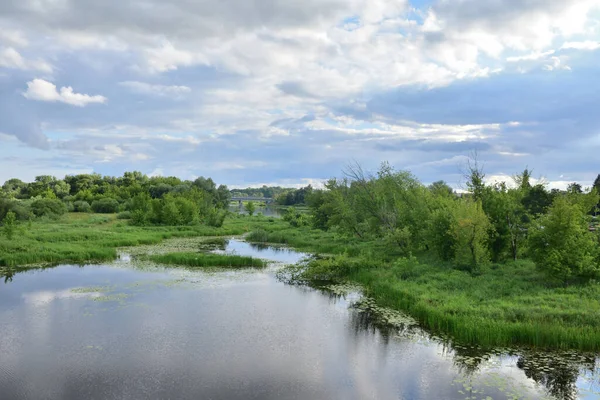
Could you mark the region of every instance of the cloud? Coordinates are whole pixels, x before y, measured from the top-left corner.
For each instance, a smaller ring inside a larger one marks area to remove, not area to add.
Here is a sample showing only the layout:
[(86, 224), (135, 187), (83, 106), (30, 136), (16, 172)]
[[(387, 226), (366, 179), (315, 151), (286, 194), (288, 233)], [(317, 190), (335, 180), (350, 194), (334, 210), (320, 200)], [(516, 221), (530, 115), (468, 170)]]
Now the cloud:
[(86, 94), (75, 93), (71, 87), (62, 87), (58, 93), (57, 86), (42, 79), (35, 79), (27, 83), (27, 91), (23, 94), (27, 99), (48, 102), (61, 102), (79, 107), (83, 107), (89, 104), (96, 103), (105, 103), (107, 100), (106, 96), (96, 95), (91, 96)]
[[(282, 0), (206, 0), (201, 2), (145, 0), (143, 8), (108, 0), (99, 5), (92, 0), (68, 1), (11, 0), (0, 3), (0, 99), (0, 131), (20, 139), (3, 142), (21, 150), (26, 146), (48, 149), (47, 156), (64, 170), (68, 164), (116, 175), (129, 168), (187, 177), (209, 174), (226, 183), (275, 182), (335, 176), (351, 158), (373, 167), (386, 158), (399, 168), (410, 167), (425, 181), (457, 180), (450, 165), (475, 148), (488, 160), (489, 174), (511, 173), (515, 161), (558, 176), (564, 174), (588, 181), (598, 143), (589, 140), (600, 128), (595, 106), (599, 97), (590, 84), (598, 79), (597, 50), (600, 34), (595, 0), (497, 0), (485, 2), (473, 0), (400, 1), (378, 0), (308, 0), (301, 3)], [(29, 60), (50, 60), (52, 69), (39, 69)], [(58, 82), (66, 82), (75, 89), (54, 86)], [(82, 107), (92, 103), (103, 103), (104, 107)], [(58, 107), (58, 101), (79, 107)], [(0, 148), (0, 158), (10, 150)], [(22, 97), (24, 82), (29, 87)]]
[(600, 48), (600, 42), (594, 41), (582, 41), (580, 42), (568, 42), (564, 43), (561, 47), (561, 49), (568, 49), (585, 50), (589, 50), (591, 51), (596, 50)]
[(33, 61), (24, 59), (18, 51), (11, 47), (5, 48), (0, 48), (0, 67), (16, 69), (27, 70), (34, 70), (44, 72), (52, 72), (52, 66), (44, 61), (42, 60), (37, 60)]
[(151, 84), (143, 82), (135, 81), (126, 81), (124, 82), (120, 82), (120, 85), (126, 87), (136, 93), (145, 94), (153, 96), (158, 96), (179, 97), (186, 94), (191, 92), (191, 88), (187, 86)]

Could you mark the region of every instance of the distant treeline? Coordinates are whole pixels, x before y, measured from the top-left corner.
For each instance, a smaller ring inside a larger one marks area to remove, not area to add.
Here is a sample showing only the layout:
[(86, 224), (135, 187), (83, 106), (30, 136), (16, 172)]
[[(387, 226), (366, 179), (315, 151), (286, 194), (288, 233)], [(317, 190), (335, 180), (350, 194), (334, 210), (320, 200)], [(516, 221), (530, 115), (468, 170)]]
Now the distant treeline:
[(231, 192), (232, 197), (247, 197), (270, 198), (275, 199), (276, 204), (288, 206), (293, 205), (305, 205), (307, 197), (313, 190), (312, 185), (307, 186), (299, 189), (275, 186), (273, 187), (263, 186), (259, 188), (233, 189)]
[(24, 182), (18, 179), (11, 179), (5, 182), (0, 191), (0, 222), (10, 213), (10, 219), (26, 220), (36, 217), (56, 217), (68, 212), (120, 213), (121, 218), (131, 218), (133, 224), (167, 224), (171, 225), (200, 223), (221, 224), (230, 198), (230, 192), (225, 185), (217, 186), (211, 178), (201, 177), (193, 181), (182, 180), (175, 177), (149, 177), (139, 172), (125, 172), (122, 177), (103, 176), (99, 174), (68, 175), (63, 179), (45, 175), (36, 177), (34, 182)]

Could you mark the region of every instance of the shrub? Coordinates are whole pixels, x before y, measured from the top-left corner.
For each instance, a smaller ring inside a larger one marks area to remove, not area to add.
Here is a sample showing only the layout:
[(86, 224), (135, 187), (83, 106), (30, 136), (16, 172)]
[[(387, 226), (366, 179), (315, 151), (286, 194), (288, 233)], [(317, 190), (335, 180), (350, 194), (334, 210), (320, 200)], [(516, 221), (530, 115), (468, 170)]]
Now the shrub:
[(13, 237), (15, 232), (16, 226), (16, 216), (14, 212), (10, 211), (6, 214), (6, 215), (3, 220), (3, 226), (4, 232), (6, 236), (11, 241)]
[(30, 207), (34, 215), (38, 217), (44, 217), (44, 216), (53, 218), (61, 216), (67, 212), (67, 208), (65, 204), (61, 201), (57, 199), (49, 199), (45, 198), (43, 199), (39, 199), (32, 202)]
[(92, 211), (92, 208), (90, 204), (86, 201), (80, 201), (82, 200), (73, 202), (73, 211), (76, 212), (87, 213)]
[(92, 210), (97, 213), (116, 213), (119, 207), (119, 203), (117, 200), (110, 198), (105, 198), (93, 201), (91, 205)]
[(246, 202), (245, 208), (249, 216), (252, 216), (254, 213), (256, 209), (255, 203), (251, 201), (247, 203)]
[(117, 219), (122, 219), (120, 220), (127, 219), (131, 219), (131, 212), (129, 211), (124, 211), (117, 214)]
[(206, 218), (206, 224), (213, 227), (218, 227), (216, 228), (222, 227), (223, 224), (227, 214), (227, 211), (223, 210), (219, 210), (215, 208), (213, 208), (208, 214)]
[(17, 220), (29, 220), (32, 216), (31, 209), (27, 203), (21, 201), (15, 200), (0, 199), (0, 221), (5, 217), (8, 212), (13, 212), (15, 215)]

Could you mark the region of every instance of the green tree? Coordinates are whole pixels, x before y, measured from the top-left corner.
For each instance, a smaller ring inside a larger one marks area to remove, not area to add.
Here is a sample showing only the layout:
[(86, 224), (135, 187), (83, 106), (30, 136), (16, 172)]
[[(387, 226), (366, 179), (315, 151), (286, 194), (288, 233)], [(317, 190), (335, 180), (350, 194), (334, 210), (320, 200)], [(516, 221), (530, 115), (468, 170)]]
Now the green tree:
[(3, 220), (3, 227), (4, 233), (9, 240), (13, 239), (16, 228), (16, 214), (11, 211), (9, 211), (6, 215)]
[(473, 197), (477, 202), (482, 200), (485, 188), (485, 174), (483, 170), (483, 165), (480, 164), (478, 158), (477, 153), (473, 153), (467, 161), (466, 166), (466, 170), (464, 173), (464, 177), (466, 180), (466, 184), (469, 192), (472, 193)]
[(552, 277), (565, 283), (574, 277), (586, 277), (596, 276), (599, 270), (598, 259), (598, 245), (593, 233), (588, 231), (588, 221), (584, 212), (580, 205), (571, 201), (565, 196), (558, 196), (554, 201), (547, 214), (539, 218), (531, 231), (529, 239), (532, 257), (538, 267)]
[(486, 187), (483, 204), (485, 213), (489, 218), (494, 228), (490, 240), (490, 248), (493, 261), (500, 261), (510, 256), (513, 260), (517, 260), (519, 249), (526, 238), (527, 223), (528, 219), (525, 208), (522, 203), (522, 200), (529, 187), (525, 185), (521, 185), (516, 189), (508, 189), (503, 182), (492, 187)]
[(248, 214), (248, 215), (252, 216), (254, 213), (256, 209), (254, 202), (250, 201), (245, 204), (245, 208)]
[(454, 191), (445, 181), (441, 180), (439, 181), (434, 182), (428, 187), (434, 196), (446, 197), (449, 197), (454, 196)]
[(451, 231), (454, 241), (454, 262), (458, 267), (467, 268), (472, 272), (476, 272), (480, 266), (489, 262), (489, 258), (488, 243), (489, 237), (488, 233), (491, 227), (488, 217), (484, 212), (480, 202), (469, 200), (457, 202), (457, 207), (454, 208), (454, 220), (451, 227)]

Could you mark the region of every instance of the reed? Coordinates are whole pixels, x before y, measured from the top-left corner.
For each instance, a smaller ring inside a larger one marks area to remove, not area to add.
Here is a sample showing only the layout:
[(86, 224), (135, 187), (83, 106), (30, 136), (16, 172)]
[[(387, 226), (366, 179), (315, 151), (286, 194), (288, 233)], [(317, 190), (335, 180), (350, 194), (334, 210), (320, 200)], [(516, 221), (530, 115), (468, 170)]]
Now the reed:
[(160, 264), (176, 265), (180, 265), (192, 267), (214, 267), (243, 268), (249, 267), (256, 268), (264, 268), (268, 263), (261, 259), (251, 257), (234, 255), (207, 253), (188, 253), (178, 252), (176, 253), (170, 253), (148, 256), (150, 260)]

